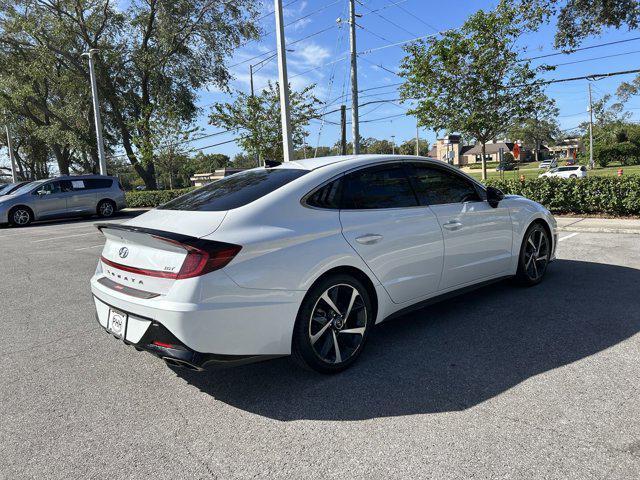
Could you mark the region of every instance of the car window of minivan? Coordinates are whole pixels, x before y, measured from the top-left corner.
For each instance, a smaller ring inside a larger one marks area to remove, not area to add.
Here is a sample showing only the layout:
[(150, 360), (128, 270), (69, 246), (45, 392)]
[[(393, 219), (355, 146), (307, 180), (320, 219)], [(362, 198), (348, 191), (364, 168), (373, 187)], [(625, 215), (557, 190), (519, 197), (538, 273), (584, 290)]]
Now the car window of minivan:
[(40, 181), (35, 181), (24, 185), (13, 192), (12, 191), (12, 195), (17, 195), (26, 193), (31, 192), (33, 188), (43, 184), (46, 180), (38, 180)]

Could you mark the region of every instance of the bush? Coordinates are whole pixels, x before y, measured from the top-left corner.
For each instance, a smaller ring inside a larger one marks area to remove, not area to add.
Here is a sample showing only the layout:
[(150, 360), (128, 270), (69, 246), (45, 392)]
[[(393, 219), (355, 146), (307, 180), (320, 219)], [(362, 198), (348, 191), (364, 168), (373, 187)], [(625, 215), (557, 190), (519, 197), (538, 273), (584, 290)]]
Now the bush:
[(554, 213), (597, 214), (604, 214), (620, 216), (640, 215), (640, 175), (629, 175), (621, 177), (589, 177), (582, 179), (543, 178), (529, 179), (522, 181), (514, 179), (501, 180), (497, 179), (488, 181), (488, 184), (500, 189), (506, 194), (514, 194), (521, 195), (542, 204)]
[(164, 190), (134, 191), (126, 192), (125, 196), (128, 207), (133, 208), (156, 207), (192, 190), (194, 188), (184, 188), (186, 189)]

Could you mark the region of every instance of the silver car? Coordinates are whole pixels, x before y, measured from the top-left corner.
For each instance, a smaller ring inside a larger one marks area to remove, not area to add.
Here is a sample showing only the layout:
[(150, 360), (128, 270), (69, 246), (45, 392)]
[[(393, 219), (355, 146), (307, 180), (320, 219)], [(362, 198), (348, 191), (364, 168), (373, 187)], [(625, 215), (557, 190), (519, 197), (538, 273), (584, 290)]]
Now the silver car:
[(0, 197), (0, 223), (8, 223), (18, 226), (26, 226), (33, 221), (53, 218), (98, 215), (102, 217), (110, 217), (118, 210), (126, 207), (124, 191), (117, 178), (97, 175), (83, 175), (81, 176), (63, 176), (52, 179), (34, 181), (19, 188), (8, 195)]

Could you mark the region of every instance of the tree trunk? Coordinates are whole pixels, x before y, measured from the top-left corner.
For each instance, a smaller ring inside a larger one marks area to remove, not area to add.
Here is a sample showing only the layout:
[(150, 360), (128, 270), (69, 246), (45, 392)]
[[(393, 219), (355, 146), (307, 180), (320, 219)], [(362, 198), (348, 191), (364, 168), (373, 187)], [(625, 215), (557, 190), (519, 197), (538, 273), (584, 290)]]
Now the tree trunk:
[(536, 140), (535, 145), (535, 152), (534, 150), (535, 158), (535, 162), (539, 162), (539, 144), (538, 140)]
[(68, 156), (64, 154), (61, 148), (57, 145), (53, 145), (52, 149), (56, 158), (60, 175), (69, 175), (69, 168), (70, 160)]
[(487, 180), (487, 175), (486, 154), (486, 145), (483, 141), (481, 144), (482, 160), (482, 180), (485, 181)]

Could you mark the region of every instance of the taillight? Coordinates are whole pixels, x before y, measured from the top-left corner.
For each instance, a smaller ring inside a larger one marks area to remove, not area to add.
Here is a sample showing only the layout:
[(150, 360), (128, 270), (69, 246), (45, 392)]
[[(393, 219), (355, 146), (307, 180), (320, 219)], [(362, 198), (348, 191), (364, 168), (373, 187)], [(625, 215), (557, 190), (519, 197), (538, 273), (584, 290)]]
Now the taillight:
[(176, 274), (175, 279), (185, 279), (203, 275), (224, 267), (238, 254), (242, 247), (237, 245), (218, 242), (208, 242), (205, 244), (197, 246), (180, 242), (172, 239), (155, 236), (153, 237), (157, 239), (178, 246), (187, 250), (187, 255), (183, 262), (179, 272)]
[(187, 254), (178, 273), (147, 269), (124, 265), (107, 259), (101, 255), (101, 261), (105, 264), (124, 271), (136, 274), (162, 278), (175, 279), (184, 279), (196, 277), (206, 274), (224, 267), (238, 254), (242, 247), (237, 245), (212, 241), (204, 241), (200, 242), (196, 240), (198, 246), (155, 235), (151, 235), (156, 239), (179, 247), (186, 250)]

